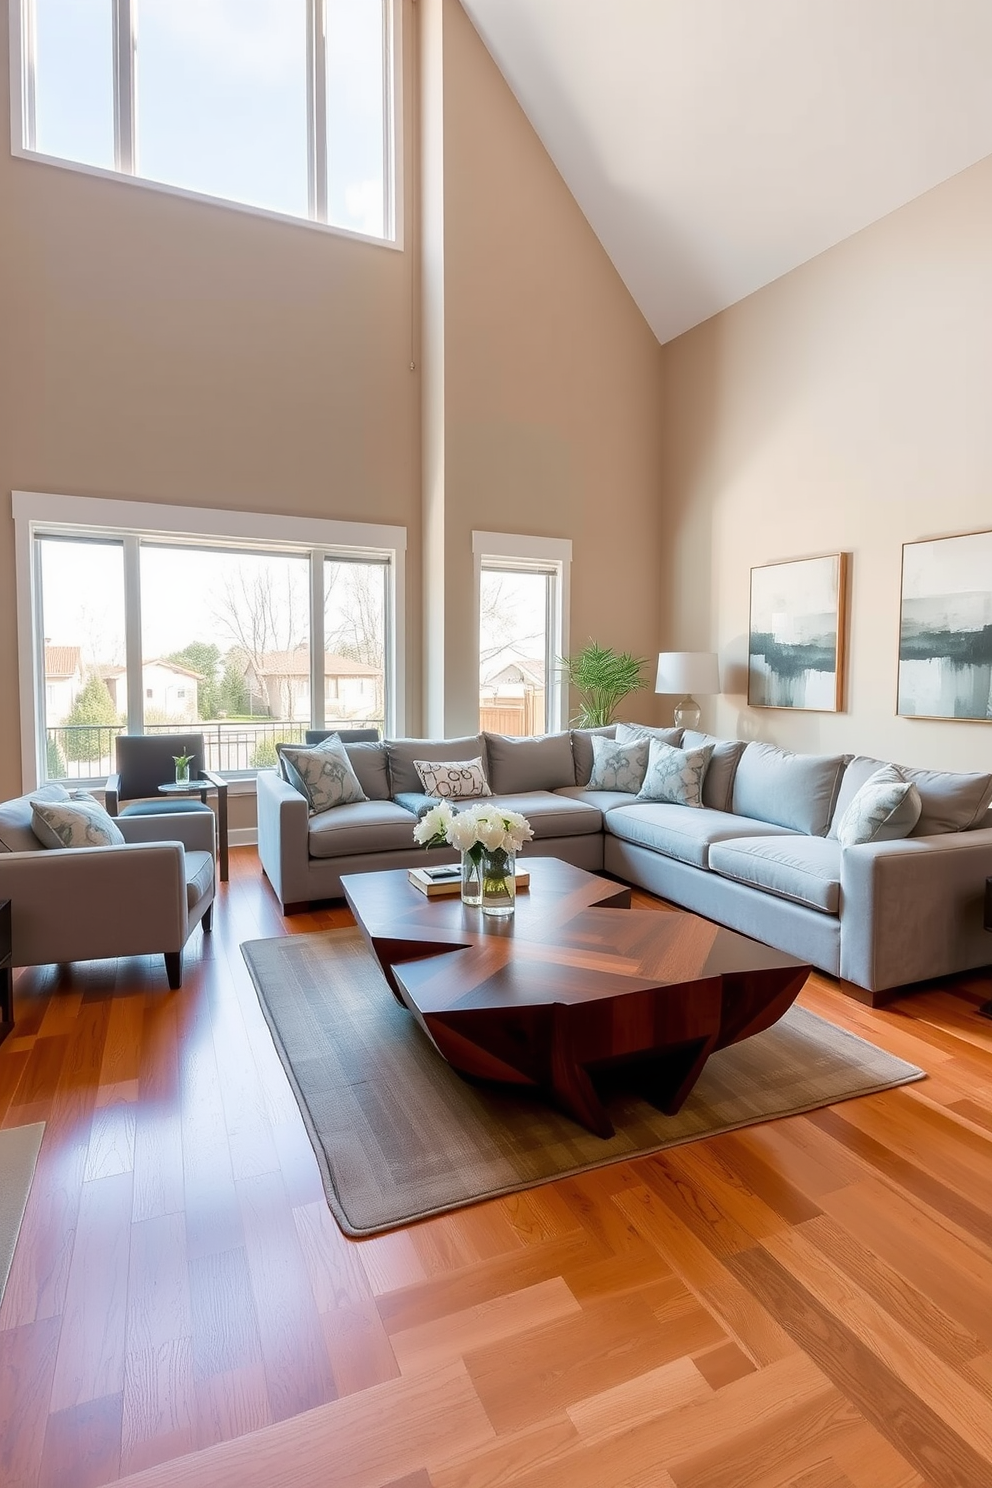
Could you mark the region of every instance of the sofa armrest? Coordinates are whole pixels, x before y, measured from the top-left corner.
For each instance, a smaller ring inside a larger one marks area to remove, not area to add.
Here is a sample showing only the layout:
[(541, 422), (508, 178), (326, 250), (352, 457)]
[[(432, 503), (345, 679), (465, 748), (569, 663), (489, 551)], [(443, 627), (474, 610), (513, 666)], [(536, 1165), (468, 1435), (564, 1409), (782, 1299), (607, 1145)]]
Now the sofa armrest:
[(106, 811), (113, 817), (117, 817), (119, 809), (119, 799), (121, 787), (121, 778), (119, 773), (114, 773), (107, 777), (104, 793), (104, 803)]
[(283, 906), (292, 903), (303, 903), (311, 898), (309, 878), (309, 807), (304, 797), (274, 771), (260, 771), (256, 778), (259, 857), (264, 871)]
[(188, 935), (184, 850), (179, 841), (0, 854), (0, 899), (11, 899), (13, 965), (22, 966), (181, 950)]
[(992, 936), (983, 929), (984, 880), (992, 874), (992, 829), (981, 829), (858, 846), (841, 852), (841, 976), (875, 992), (992, 963)]
[(213, 813), (197, 812), (118, 817), (115, 821), (127, 843), (138, 844), (166, 842), (180, 842), (187, 850), (215, 852), (215, 824)]

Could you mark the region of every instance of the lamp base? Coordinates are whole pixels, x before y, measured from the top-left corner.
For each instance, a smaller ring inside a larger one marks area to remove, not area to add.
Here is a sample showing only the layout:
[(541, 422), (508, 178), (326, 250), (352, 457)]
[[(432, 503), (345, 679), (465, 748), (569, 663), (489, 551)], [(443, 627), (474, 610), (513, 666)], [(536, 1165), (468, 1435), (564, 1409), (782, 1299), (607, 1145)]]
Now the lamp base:
[(675, 726), (693, 730), (698, 729), (701, 716), (701, 709), (692, 696), (686, 695), (675, 707), (673, 716)]

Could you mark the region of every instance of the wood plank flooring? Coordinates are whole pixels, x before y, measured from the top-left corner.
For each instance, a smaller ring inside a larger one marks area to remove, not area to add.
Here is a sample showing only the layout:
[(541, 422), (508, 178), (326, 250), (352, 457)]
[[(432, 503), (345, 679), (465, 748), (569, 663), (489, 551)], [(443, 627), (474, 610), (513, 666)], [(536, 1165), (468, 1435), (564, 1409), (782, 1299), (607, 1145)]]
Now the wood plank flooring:
[(992, 975), (963, 977), (874, 1011), (848, 1000), (828, 978), (815, 977), (799, 999), (806, 1007), (928, 1069), (925, 1082), (566, 1180), (367, 1241), (344, 1239), (325, 1206), (313, 1155), (241, 960), (240, 941), (349, 924), (343, 907), (283, 921), (251, 849), (235, 849), (209, 937), (192, 936), (183, 990), (171, 994), (157, 958), (24, 971), (15, 982), (16, 1031), (0, 1048), (0, 1125), (47, 1121), (43, 1150), (0, 1316), (0, 1483), (5, 1488), (94, 1488), (118, 1482), (155, 1488), (627, 1488), (992, 1488), (992, 1024), (975, 1010), (992, 992)]

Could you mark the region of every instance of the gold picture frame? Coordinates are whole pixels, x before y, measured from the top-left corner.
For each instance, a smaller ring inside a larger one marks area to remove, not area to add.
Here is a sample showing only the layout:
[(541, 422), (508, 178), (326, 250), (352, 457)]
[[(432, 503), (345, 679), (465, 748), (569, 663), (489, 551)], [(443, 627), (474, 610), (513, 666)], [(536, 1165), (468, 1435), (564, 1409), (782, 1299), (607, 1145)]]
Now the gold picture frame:
[(798, 711), (835, 712), (843, 711), (845, 690), (847, 581), (848, 553), (838, 553), (766, 564), (751, 568), (748, 645), (748, 706), (786, 709)]

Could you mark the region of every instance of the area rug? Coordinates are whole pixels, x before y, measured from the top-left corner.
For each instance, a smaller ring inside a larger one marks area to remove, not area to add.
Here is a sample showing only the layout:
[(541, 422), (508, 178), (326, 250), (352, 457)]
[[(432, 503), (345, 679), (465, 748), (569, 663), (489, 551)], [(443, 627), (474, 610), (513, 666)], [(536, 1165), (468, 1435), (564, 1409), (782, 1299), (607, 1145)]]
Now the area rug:
[(539, 1099), (514, 1088), (476, 1085), (463, 1080), (440, 1057), (411, 1014), (397, 1003), (357, 929), (349, 929), (246, 942), (241, 948), (313, 1144), (330, 1208), (347, 1235), (366, 1236), (461, 1206), (757, 1122), (798, 1113), (920, 1079), (925, 1072), (797, 1007), (770, 1030), (712, 1056), (690, 1097), (676, 1117), (667, 1117), (641, 1099), (619, 1088), (601, 1093), (617, 1134), (607, 1141), (596, 1137)]
[(45, 1128), (44, 1122), (0, 1130), (0, 1301), (3, 1296)]

